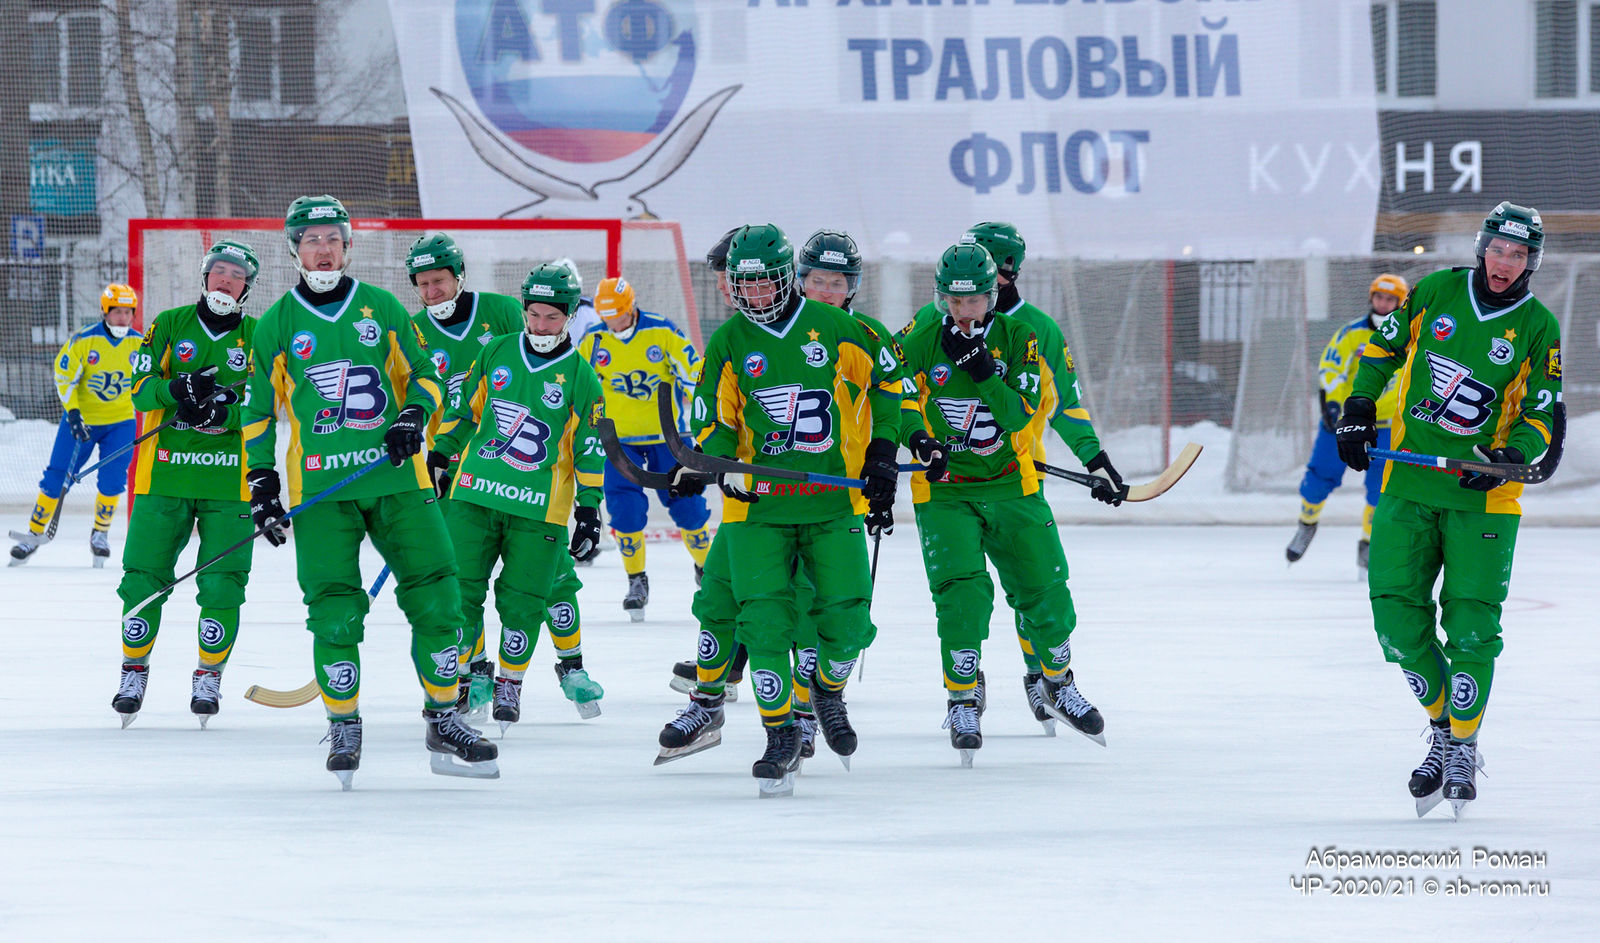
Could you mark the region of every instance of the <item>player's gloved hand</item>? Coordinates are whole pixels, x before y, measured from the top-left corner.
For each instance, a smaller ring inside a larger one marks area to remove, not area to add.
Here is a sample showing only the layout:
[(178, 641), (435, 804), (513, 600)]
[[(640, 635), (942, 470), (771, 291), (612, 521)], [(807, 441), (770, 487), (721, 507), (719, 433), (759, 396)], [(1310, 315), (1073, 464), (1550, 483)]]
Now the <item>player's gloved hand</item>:
[(938, 481), (944, 479), (948, 465), (948, 449), (939, 441), (923, 430), (918, 429), (913, 432), (908, 443), (909, 448), (915, 458), (926, 466), (926, 478), (930, 481)]
[(1321, 423), (1324, 429), (1330, 434), (1335, 434), (1340, 416), (1340, 404), (1326, 399), (1325, 393), (1320, 394), (1323, 398), (1321, 404)]
[(752, 505), (758, 501), (758, 496), (744, 487), (746, 476), (742, 474), (726, 474), (716, 476), (716, 483), (726, 498)]
[(246, 480), (251, 495), (250, 506), (252, 520), (258, 530), (262, 532), (272, 546), (281, 546), (288, 540), (285, 531), (291, 526), (280, 499), (281, 485), (278, 473), (271, 469), (259, 469), (248, 472)]
[(1366, 448), (1377, 445), (1375, 402), (1365, 397), (1350, 397), (1345, 401), (1343, 413), (1335, 432), (1339, 457), (1352, 470), (1365, 472), (1371, 463)]
[(91, 431), (88, 425), (83, 421), (80, 411), (76, 409), (67, 410), (65, 417), (72, 435), (80, 442), (88, 442), (91, 437)]
[(695, 497), (703, 494), (705, 487), (713, 481), (713, 477), (696, 472), (682, 465), (675, 465), (669, 473), (671, 481), (667, 490), (669, 497), (676, 499)]
[[(1474, 450), (1484, 461), (1500, 464), (1525, 464), (1525, 458), (1520, 449), (1509, 447), (1485, 449), (1478, 445)], [(1463, 473), (1459, 481), (1460, 486), (1466, 489), (1483, 492), (1487, 492), (1506, 483), (1508, 479), (1484, 473)]]
[(186, 405), (197, 405), (210, 399), (216, 390), (215, 375), (217, 368), (213, 366), (201, 371), (180, 374), (168, 383), (169, 392), (179, 406)]
[(995, 376), (998, 371), (997, 363), (987, 347), (987, 338), (981, 330), (970, 337), (965, 336), (954, 323), (943, 325), (940, 336), (942, 349), (957, 367), (966, 371), (975, 382), (982, 382)]
[(215, 402), (207, 400), (197, 403), (181, 402), (177, 408), (178, 421), (187, 425), (192, 429), (202, 429), (223, 426), (227, 419), (227, 409)]
[(897, 454), (898, 450), (895, 442), (885, 438), (873, 438), (866, 446), (861, 472), (864, 482), (862, 493), (873, 508), (881, 506), (886, 509), (892, 506), (896, 491), (898, 471)]
[(396, 466), (402, 465), (406, 460), (422, 451), (424, 430), (426, 425), (426, 412), (420, 405), (412, 404), (404, 407), (385, 432), (384, 445), (391, 463)]
[(1091, 496), (1097, 500), (1112, 506), (1120, 506), (1126, 494), (1126, 488), (1122, 477), (1113, 466), (1106, 452), (1102, 450), (1087, 463), (1085, 467), (1090, 473), (1100, 475), (1110, 480), (1091, 486)]
[(434, 450), (429, 452), (426, 458), (426, 466), (437, 497), (442, 499), (447, 496), (451, 485), (453, 476), (449, 473), (450, 457), (438, 451)]
[(599, 512), (597, 508), (579, 505), (574, 509), (572, 532), (569, 547), (569, 554), (575, 558), (583, 558), (590, 554), (598, 545), (600, 537), (600, 523)]

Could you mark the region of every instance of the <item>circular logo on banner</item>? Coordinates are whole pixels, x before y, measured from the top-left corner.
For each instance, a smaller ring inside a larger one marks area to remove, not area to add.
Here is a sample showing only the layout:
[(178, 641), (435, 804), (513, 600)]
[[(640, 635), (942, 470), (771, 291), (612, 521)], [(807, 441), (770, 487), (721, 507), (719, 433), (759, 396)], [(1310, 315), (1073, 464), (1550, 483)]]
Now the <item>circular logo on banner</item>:
[(595, 366), (600, 367), (605, 367), (609, 365), (611, 361), (611, 356), (608, 350), (597, 345), (594, 354), (593, 361)]
[(149, 623), (142, 617), (135, 616), (124, 619), (123, 628), (124, 640), (131, 644), (136, 644), (147, 638), (150, 633)]
[(759, 378), (764, 375), (767, 367), (767, 360), (761, 352), (753, 352), (746, 357), (744, 363), (744, 373), (753, 378)]
[(192, 360), (197, 352), (197, 346), (193, 341), (187, 340), (181, 340), (175, 347), (175, 351), (180, 361), (186, 363)]
[(209, 648), (215, 648), (223, 642), (225, 635), (224, 625), (219, 620), (212, 618), (202, 618), (199, 625), (199, 638), (202, 645)]
[(720, 649), (714, 634), (703, 629), (699, 634), (697, 653), (700, 660), (709, 662), (714, 661)]
[(309, 359), (314, 353), (316, 346), (316, 339), (314, 334), (308, 331), (302, 331), (295, 334), (291, 341), (291, 350), (296, 357), (303, 360)]
[(570, 629), (576, 622), (576, 610), (570, 603), (562, 602), (548, 607), (547, 612), (551, 627), (558, 631), (564, 632)]
[(1457, 672), (1452, 678), (1452, 693), (1451, 700), (1453, 709), (1464, 711), (1470, 708), (1478, 699), (1479, 689), (1476, 679), (1471, 675), (1465, 672)]
[(1435, 339), (1441, 341), (1447, 340), (1455, 332), (1456, 324), (1454, 318), (1446, 314), (1435, 319), (1432, 325), (1432, 332)]
[(778, 674), (770, 670), (763, 669), (754, 672), (752, 676), (752, 683), (758, 700), (770, 702), (777, 699), (782, 690), (782, 681)]
[(492, 388), (496, 390), (502, 390), (509, 384), (511, 377), (511, 373), (508, 367), (502, 365), (496, 368), (491, 372), (490, 381)]

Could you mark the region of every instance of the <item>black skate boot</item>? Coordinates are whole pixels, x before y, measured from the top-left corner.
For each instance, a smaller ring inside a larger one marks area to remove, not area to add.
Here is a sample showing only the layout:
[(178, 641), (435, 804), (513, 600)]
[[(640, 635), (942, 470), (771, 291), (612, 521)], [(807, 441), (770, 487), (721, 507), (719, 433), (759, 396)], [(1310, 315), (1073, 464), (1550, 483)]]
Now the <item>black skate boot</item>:
[(629, 576), (628, 590), (621, 605), (629, 615), (632, 622), (640, 622), (644, 620), (644, 610), (649, 600), (649, 582), (646, 574), (642, 572)]
[(800, 764), (800, 729), (796, 724), (780, 727), (766, 727), (767, 745), (765, 753), (752, 767), (752, 775), (759, 780), (759, 794), (761, 798), (768, 798), (792, 796), (794, 775)]
[(1444, 769), (1450, 738), (1450, 729), (1448, 717), (1431, 722), (1423, 735), (1429, 739), (1428, 753), (1422, 763), (1412, 773), (1407, 787), (1416, 801), (1417, 817), (1422, 817), (1443, 799), (1442, 791)]
[(9, 566), (18, 566), (26, 563), (44, 542), (43, 534), (24, 533), (13, 531), (12, 536), (18, 541), (10, 550)]
[(1357, 557), (1357, 563), (1358, 569), (1363, 576), (1367, 573), (1369, 556), (1370, 541), (1366, 539), (1358, 540)]
[(986, 709), (986, 680), (983, 671), (980, 669), (977, 673), (977, 677), (976, 684), (973, 690), (973, 698), (975, 707), (980, 718)]
[(442, 710), (423, 709), (423, 716), (427, 724), (425, 743), (429, 753), (431, 771), (437, 774), (472, 778), (499, 779), (498, 747), (462, 721), (452, 706)]
[(192, 676), (192, 691), (190, 707), (191, 712), (196, 715), (204, 730), (210, 717), (218, 713), (220, 696), (220, 671), (211, 669), (197, 669)]
[(669, 685), (672, 690), (685, 694), (690, 694), (694, 692), (697, 681), (697, 662), (693, 660), (686, 660), (675, 663), (672, 670), (673, 678)]
[(794, 712), (795, 721), (801, 732), (801, 742), (800, 755), (802, 760), (812, 758), (815, 754), (815, 738), (818, 727), (815, 715), (812, 711), (797, 708)]
[(818, 684), (818, 679), (814, 673), (811, 683), (811, 702), (828, 746), (838, 756), (846, 769), (850, 769), (850, 758), (857, 749), (858, 738), (849, 721), (842, 690), (829, 692)]
[(112, 702), (113, 709), (121, 715), (121, 723), (123, 730), (135, 720), (142, 706), (148, 679), (148, 666), (123, 663), (121, 670), (121, 676), (118, 691)]
[(1041, 725), (1046, 737), (1056, 737), (1055, 718), (1044, 709), (1044, 698), (1040, 683), (1043, 677), (1042, 672), (1025, 673), (1023, 680), (1028, 702), (1035, 718)]
[(722, 696), (693, 695), (688, 706), (679, 710), (675, 719), (664, 726), (658, 738), (661, 749), (653, 764), (658, 766), (717, 746), (721, 741), (721, 732), (725, 719)]
[(343, 791), (351, 791), (353, 774), (359, 768), (362, 744), (362, 722), (358, 717), (344, 720), (330, 721), (327, 733), (321, 742), (330, 742), (330, 748), (325, 768), (339, 779)]
[(950, 730), (952, 748), (959, 750), (962, 768), (971, 768), (975, 751), (982, 747), (982, 737), (979, 718), (982, 714), (974, 701), (966, 699), (953, 699), (948, 702), (947, 714), (943, 727)]
[(1100, 713), (1076, 688), (1073, 672), (1069, 670), (1059, 684), (1046, 675), (1042, 675), (1039, 684), (1041, 694), (1044, 700), (1044, 709), (1053, 716), (1102, 746), (1107, 745), (1103, 734), (1104, 723)]
[(740, 644), (737, 649), (726, 680), (724, 695), (728, 702), (736, 702), (738, 698), (738, 685), (743, 679), (748, 660), (748, 652), (744, 645)]
[(704, 573), (704, 566), (695, 563), (694, 568), (695, 585), (698, 589), (702, 585)]
[(1285, 551), (1287, 560), (1291, 564), (1302, 558), (1308, 549), (1315, 535), (1318, 526), (1316, 522), (1309, 523), (1299, 522), (1297, 526), (1295, 533)]
[(492, 718), (499, 723), (503, 738), (509, 726), (520, 721), (520, 699), (522, 683), (521, 679), (512, 679), (498, 676), (494, 681), (494, 688)]
[(108, 532), (97, 528), (91, 530), (90, 541), (93, 568), (102, 568), (110, 555), (110, 549), (108, 539)]
[(1483, 763), (1474, 741), (1458, 741), (1452, 737), (1448, 745), (1442, 792), (1444, 798), (1450, 800), (1456, 820), (1460, 819), (1466, 803), (1476, 798), (1475, 775)]

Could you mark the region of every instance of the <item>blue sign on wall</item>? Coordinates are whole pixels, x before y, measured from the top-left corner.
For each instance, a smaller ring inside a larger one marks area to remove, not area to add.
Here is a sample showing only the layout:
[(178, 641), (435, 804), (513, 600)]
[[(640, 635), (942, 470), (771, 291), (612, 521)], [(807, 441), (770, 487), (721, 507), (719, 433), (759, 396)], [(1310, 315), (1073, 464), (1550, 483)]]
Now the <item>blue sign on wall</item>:
[(92, 216), (96, 214), (96, 144), (93, 138), (69, 141), (46, 139), (30, 141), (30, 204), (33, 212), (55, 216)]

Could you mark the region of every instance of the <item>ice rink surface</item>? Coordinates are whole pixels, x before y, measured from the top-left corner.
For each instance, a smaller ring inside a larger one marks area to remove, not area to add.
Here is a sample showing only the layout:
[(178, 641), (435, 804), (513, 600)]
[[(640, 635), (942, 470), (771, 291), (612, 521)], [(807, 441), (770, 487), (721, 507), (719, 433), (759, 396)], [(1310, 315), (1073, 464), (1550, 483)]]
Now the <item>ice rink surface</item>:
[[(1354, 564), (1355, 527), (1325, 525), (1304, 561), (1287, 569), (1282, 549), (1293, 527), (1065, 526), (1078, 621), (1073, 658), (1082, 691), (1104, 711), (1108, 749), (1068, 731), (1046, 740), (1025, 705), (1009, 613), (997, 610), (984, 661), (991, 694), (975, 769), (961, 770), (947, 736), (932, 607), (910, 521), (884, 542), (874, 614), (880, 633), (847, 697), (862, 744), (848, 773), (820, 743), (790, 799), (760, 800), (748, 769), (764, 747), (749, 690), (731, 706), (722, 747), (654, 769), (657, 731), (686, 700), (667, 688), (671, 663), (693, 653), (690, 562), (680, 545), (650, 546), (653, 596), (645, 623), (629, 624), (619, 605), (625, 581), (615, 552), (581, 574), (586, 666), (607, 689), (601, 718), (583, 722), (558, 692), (548, 639), (541, 640), (524, 694), (524, 719), (501, 744), (502, 779), (484, 783), (429, 774), (405, 625), (388, 591), (371, 612), (363, 655), (364, 757), (350, 794), (325, 770), (321, 706), (276, 711), (242, 699), (249, 683), (292, 689), (312, 677), (291, 549), (259, 548), (242, 630), (223, 682), (223, 710), (203, 732), (186, 708), (195, 653), (193, 587), (170, 601), (143, 712), (126, 731), (109, 707), (119, 666), (117, 568), (89, 569), (87, 518), (73, 517), (27, 567), (0, 570), (0, 629), (15, 665), (32, 669), (0, 695), (0, 849), (8, 863), (0, 889), (0, 940), (417, 940), (503, 938), (625, 940), (1069, 939), (1074, 940), (1591, 940), (1600, 892), (1600, 837), (1595, 564), (1600, 546), (1596, 529), (1527, 526), (1521, 533), (1493, 699), (1481, 740), (1486, 766), (1467, 819), (1416, 818), (1404, 782), (1425, 751), (1422, 716), (1397, 669), (1382, 662)], [(1306, 860), (1311, 851), (1460, 854), (1460, 867), (1328, 867)], [(1411, 879), (1410, 890), (1389, 900), (1297, 891), (1291, 880), (1306, 875)], [(1545, 866), (1521, 871), (1472, 866), (1473, 848), (1544, 854)], [(1446, 895), (1446, 881), (1548, 881), (1547, 897), (1528, 889)]]

